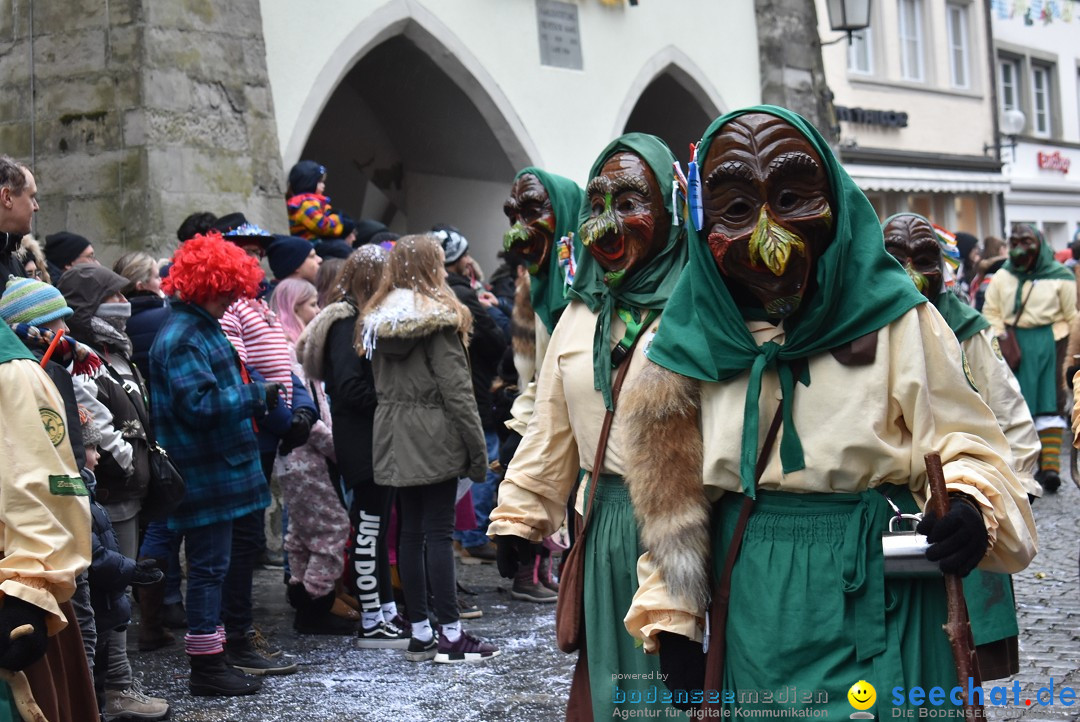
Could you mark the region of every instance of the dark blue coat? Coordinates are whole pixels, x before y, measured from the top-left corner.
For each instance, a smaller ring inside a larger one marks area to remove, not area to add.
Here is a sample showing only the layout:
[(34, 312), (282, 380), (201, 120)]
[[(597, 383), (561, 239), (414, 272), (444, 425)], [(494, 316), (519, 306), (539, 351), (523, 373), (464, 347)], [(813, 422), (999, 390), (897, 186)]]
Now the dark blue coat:
[(100, 635), (129, 623), (131, 610), (130, 603), (126, 590), (134, 575), (136, 561), (121, 554), (116, 536), (107, 512), (96, 500), (91, 499), (90, 506), (92, 526), (92, 558), (88, 573), (91, 600), (96, 625)]
[(128, 299), (131, 305), (131, 316), (126, 323), (126, 332), (132, 342), (133, 348), (132, 359), (144, 376), (149, 374), (149, 351), (160, 328), (169, 316), (169, 300), (147, 292), (139, 292)]

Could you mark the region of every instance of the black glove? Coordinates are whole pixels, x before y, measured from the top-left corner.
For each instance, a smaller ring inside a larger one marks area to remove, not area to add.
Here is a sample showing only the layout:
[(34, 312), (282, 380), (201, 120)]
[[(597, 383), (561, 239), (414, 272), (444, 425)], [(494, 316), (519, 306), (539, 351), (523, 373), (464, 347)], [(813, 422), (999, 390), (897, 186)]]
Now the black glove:
[(972, 501), (959, 495), (950, 495), (949, 511), (939, 520), (934, 512), (928, 510), (916, 529), (918, 533), (925, 535), (930, 544), (926, 552), (927, 560), (938, 562), (943, 573), (954, 573), (966, 577), (983, 558), (989, 546), (988, 535), (982, 515)]
[[(0, 610), (0, 668), (12, 671), (21, 671), (45, 655), (48, 642), (45, 610), (7, 594), (3, 599), (3, 606)], [(9, 636), (14, 629), (27, 624), (33, 626), (33, 632), (12, 640)]]
[(291, 419), (290, 427), (281, 440), (280, 451), (281, 456), (287, 455), (296, 448), (306, 443), (310, 435), (311, 429), (316, 420), (314, 413), (309, 408), (299, 408), (294, 411)]
[(686, 703), (675, 703), (674, 698), (678, 697), (677, 692), (685, 690), (688, 696), (693, 690), (703, 690), (705, 682), (706, 658), (702, 644), (693, 641), (684, 636), (669, 632), (660, 632), (657, 636), (659, 647), (660, 669), (666, 685), (673, 695), (673, 705), (682, 710), (691, 710), (697, 705)]
[(157, 560), (148, 557), (137, 562), (131, 584), (136, 585), (151, 585), (161, 581), (164, 577), (164, 573), (158, 566)]
[(525, 539), (514, 535), (497, 535), (493, 538), (496, 545), (496, 563), (500, 575), (505, 578), (514, 578), (521, 564), (531, 563), (535, 554), (532, 543)]
[(264, 387), (266, 410), (271, 411), (277, 407), (279, 403), (280, 395), (283, 390), (283, 385), (278, 383), (265, 383)]
[(1080, 370), (1080, 365), (1071, 365), (1066, 371), (1066, 383), (1068, 388), (1072, 390), (1074, 386), (1074, 377)]

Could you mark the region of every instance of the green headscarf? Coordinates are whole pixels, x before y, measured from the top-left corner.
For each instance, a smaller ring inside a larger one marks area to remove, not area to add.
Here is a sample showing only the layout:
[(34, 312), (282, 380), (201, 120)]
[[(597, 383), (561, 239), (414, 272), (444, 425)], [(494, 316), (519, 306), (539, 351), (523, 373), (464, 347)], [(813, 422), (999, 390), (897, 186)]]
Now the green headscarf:
[(530, 297), (534, 309), (550, 335), (562, 312), (568, 304), (564, 274), (558, 263), (558, 241), (574, 231), (572, 254), (576, 261), (582, 257), (582, 246), (576, 233), (579, 225), (579, 217), (585, 196), (584, 191), (572, 180), (529, 165), (518, 172), (515, 179), (527, 174), (535, 176), (545, 188), (551, 201), (555, 216), (554, 245), (550, 252), (547, 267), (531, 278)]
[[(602, 393), (606, 409), (611, 409), (611, 328), (612, 318), (617, 309), (638, 309), (659, 310), (664, 308), (676, 285), (679, 275), (687, 260), (687, 245), (685, 241), (686, 222), (677, 224), (677, 209), (672, 207), (673, 164), (676, 159), (664, 141), (655, 136), (641, 133), (628, 133), (614, 140), (601, 152), (590, 171), (589, 179), (596, 177), (607, 160), (618, 152), (630, 152), (642, 158), (654, 173), (667, 210), (672, 220), (667, 242), (656, 256), (643, 267), (636, 268), (612, 287), (605, 282), (605, 271), (587, 250), (581, 256), (574, 281), (567, 295), (582, 301), (592, 312), (599, 312), (593, 342), (594, 387)], [(584, 220), (589, 211), (585, 202), (580, 220)]]
[(1030, 229), (1034, 233), (1040, 244), (1038, 256), (1035, 264), (1031, 271), (1024, 272), (1013, 264), (1011, 258), (1003, 264), (1002, 269), (1007, 270), (1017, 278), (1018, 282), (1014, 304), (1013, 313), (1017, 313), (1022, 305), (1022, 290), (1025, 282), (1039, 280), (1075, 280), (1074, 274), (1065, 266), (1055, 260), (1053, 252), (1043, 235), (1037, 228), (1026, 224), (1017, 224)]
[[(697, 156), (703, 162), (714, 136), (733, 118), (750, 113), (766, 113), (786, 120), (811, 142), (825, 165), (833, 200), (834, 238), (816, 262), (817, 289), (806, 299), (798, 313), (784, 321), (786, 340), (783, 346), (770, 342), (757, 346), (732, 298), (705, 241), (708, 231), (690, 230), (690, 261), (670, 300), (658, 333), (646, 353), (655, 363), (686, 376), (710, 382), (726, 381), (749, 370), (749, 383), (745, 401), (740, 472), (743, 492), (754, 495), (754, 471), (758, 454), (759, 402), (762, 374), (766, 368), (776, 367), (781, 381), (784, 432), (780, 451), (785, 473), (806, 468), (802, 448), (791, 414), (794, 382), (793, 362), (835, 349), (883, 327), (925, 300), (899, 264), (885, 251), (881, 227), (873, 207), (837, 161), (825, 140), (805, 119), (789, 110), (773, 106), (758, 106), (732, 112), (712, 122), (698, 147)], [(809, 386), (809, 367), (804, 367), (799, 380)]]
[[(931, 301), (941, 314), (959, 342), (963, 342), (985, 328), (989, 328), (990, 324), (977, 310), (965, 303), (953, 292), (948, 289), (943, 282), (937, 298)], [(895, 218), (899, 216), (909, 216), (923, 220), (934, 232), (939, 244), (944, 250), (946, 243), (933, 224), (922, 215), (910, 212), (901, 212), (888, 217), (881, 223), (882, 231)], [(944, 275), (946, 264), (943, 253), (940, 265)]]

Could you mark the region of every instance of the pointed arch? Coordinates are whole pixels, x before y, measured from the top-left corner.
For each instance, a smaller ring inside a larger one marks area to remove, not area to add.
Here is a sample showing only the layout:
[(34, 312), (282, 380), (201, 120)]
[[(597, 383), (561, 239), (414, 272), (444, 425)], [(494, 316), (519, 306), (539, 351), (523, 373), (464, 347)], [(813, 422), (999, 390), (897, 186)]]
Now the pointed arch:
[[(677, 47), (669, 45), (659, 51), (644, 64), (631, 84), (617, 115), (613, 133), (617, 135), (633, 129), (627, 127), (643, 99), (649, 93), (664, 89), (695, 105), (693, 109), (709, 120), (716, 118), (729, 108), (709, 78), (693, 60)], [(683, 158), (684, 151), (673, 147), (678, 157)], [(703, 126), (695, 132), (701, 133), (705, 130)]]
[(513, 107), (494, 79), (460, 39), (434, 15), (419, 4), (404, 0), (391, 0), (367, 17), (330, 55), (330, 61), (314, 75), (304, 103), (284, 148), (284, 164), (287, 169), (299, 159), (312, 131), (334, 93), (353, 67), (370, 51), (395, 36), (404, 36), (431, 58), (472, 102), (491, 130), (512, 166), (517, 168), (532, 164), (543, 165), (540, 153)]

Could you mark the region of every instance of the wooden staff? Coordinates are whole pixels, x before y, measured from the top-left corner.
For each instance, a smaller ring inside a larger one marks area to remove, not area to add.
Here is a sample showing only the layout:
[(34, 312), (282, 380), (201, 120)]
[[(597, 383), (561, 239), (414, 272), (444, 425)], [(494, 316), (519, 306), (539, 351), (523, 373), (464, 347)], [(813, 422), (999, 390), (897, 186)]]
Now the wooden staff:
[[(973, 703), (972, 696), (967, 694), (969, 677), (974, 686), (981, 686), (981, 674), (975, 649), (964, 595), (962, 577), (953, 573), (944, 573), (947, 602), (947, 621), (943, 628), (948, 637), (957, 671), (961, 694), (965, 696), (964, 709), (965, 719), (984, 719), (983, 705)], [(940, 457), (936, 452), (924, 455), (930, 492), (926, 511), (934, 513), (940, 521), (949, 510), (949, 500)]]
[[(18, 710), (24, 722), (49, 722), (34, 698), (27, 677), (23, 671), (14, 672), (4, 669), (0, 669), (0, 680), (8, 683), (12, 691), (12, 696)], [(8, 638), (14, 640), (26, 635), (33, 633), (34, 629), (31, 624), (24, 624), (12, 630)]]

